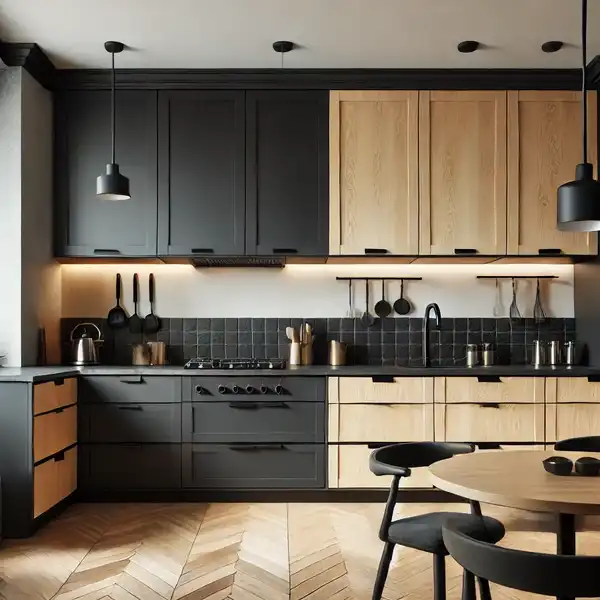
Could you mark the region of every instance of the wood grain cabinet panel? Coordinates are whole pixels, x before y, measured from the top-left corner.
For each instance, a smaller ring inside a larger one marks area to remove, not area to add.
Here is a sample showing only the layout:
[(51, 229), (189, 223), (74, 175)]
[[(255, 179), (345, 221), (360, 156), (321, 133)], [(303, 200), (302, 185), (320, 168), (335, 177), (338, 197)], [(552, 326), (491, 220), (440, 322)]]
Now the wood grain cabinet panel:
[(466, 250), (485, 255), (506, 254), (506, 91), (421, 91), (419, 102), (419, 121), (420, 235), (419, 239), (420, 255), (454, 255)]
[(36, 415), (46, 412), (53, 411), (61, 407), (73, 404), (77, 402), (77, 378), (70, 378), (63, 380), (58, 380), (34, 385), (33, 392), (33, 414)]
[[(510, 91), (508, 96), (508, 254), (537, 255), (540, 249), (560, 249), (564, 254), (581, 255), (597, 253), (597, 235), (593, 233), (562, 232), (557, 230), (557, 188), (564, 183), (574, 179), (576, 165), (581, 162), (581, 92), (559, 91)], [(597, 165), (597, 104), (595, 92), (589, 92), (589, 161)]]
[(544, 378), (511, 377), (491, 378), (487, 381), (483, 378), (471, 377), (450, 377), (448, 378), (436, 378), (436, 402), (457, 403), (489, 404), (508, 403), (516, 404), (523, 403), (544, 403)]
[(51, 459), (39, 465), (34, 468), (34, 505), (33, 512), (35, 518), (47, 511), (69, 495), (77, 488), (77, 448), (75, 447), (66, 451), (61, 455)]
[(590, 382), (586, 377), (563, 377), (559, 378), (546, 378), (546, 401), (548, 404), (557, 403), (600, 403), (600, 382)]
[(433, 378), (409, 377), (392, 378), (391, 382), (386, 381), (378, 382), (376, 378), (364, 377), (329, 378), (329, 403), (354, 404), (358, 403), (377, 404), (406, 403), (410, 404), (433, 403)]
[(56, 412), (48, 413), (34, 417), (33, 430), (33, 443), (34, 463), (52, 455), (77, 442), (77, 406), (71, 406), (63, 410), (61, 408)]
[(594, 436), (599, 434), (600, 430), (600, 404), (584, 403), (579, 404), (559, 403), (559, 404), (546, 404), (546, 442), (552, 444), (557, 441), (575, 437)]
[(368, 254), (370, 250), (379, 250), (388, 254), (418, 254), (418, 91), (333, 91), (330, 97), (330, 254)]

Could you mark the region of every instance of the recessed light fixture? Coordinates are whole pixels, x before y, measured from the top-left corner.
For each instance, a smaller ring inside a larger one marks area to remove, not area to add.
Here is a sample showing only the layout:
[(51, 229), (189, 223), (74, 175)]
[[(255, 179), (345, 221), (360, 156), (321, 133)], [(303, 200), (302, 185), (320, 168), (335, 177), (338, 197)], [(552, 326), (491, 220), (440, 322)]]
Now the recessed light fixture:
[(543, 43), (541, 47), (542, 51), (546, 53), (553, 53), (558, 51), (561, 50), (564, 44), (562, 41), (550, 41)]
[(478, 41), (468, 40), (460, 42), (457, 46), (457, 50), (461, 53), (471, 53), (476, 51), (480, 47), (480, 43)]

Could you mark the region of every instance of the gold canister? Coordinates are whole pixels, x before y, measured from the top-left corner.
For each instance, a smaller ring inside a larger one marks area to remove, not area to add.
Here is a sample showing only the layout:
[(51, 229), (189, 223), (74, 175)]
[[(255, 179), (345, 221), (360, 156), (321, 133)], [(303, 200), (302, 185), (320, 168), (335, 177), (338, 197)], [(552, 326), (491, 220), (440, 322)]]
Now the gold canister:
[(153, 366), (162, 366), (166, 364), (166, 344), (163, 342), (148, 342), (149, 360), (149, 364)]
[(342, 366), (346, 364), (347, 347), (345, 343), (333, 340), (329, 342), (329, 365), (334, 366)]
[(149, 349), (147, 344), (134, 344), (132, 347), (132, 365), (137, 366), (146, 366), (150, 364), (149, 355)]

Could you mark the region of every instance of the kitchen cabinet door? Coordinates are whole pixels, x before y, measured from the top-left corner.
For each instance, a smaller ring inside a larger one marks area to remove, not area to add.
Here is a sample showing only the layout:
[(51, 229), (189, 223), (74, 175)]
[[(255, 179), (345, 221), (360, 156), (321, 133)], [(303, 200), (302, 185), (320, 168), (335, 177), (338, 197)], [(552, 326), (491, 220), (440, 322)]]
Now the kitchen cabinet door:
[[(536, 255), (545, 251), (574, 255), (597, 254), (597, 235), (593, 233), (560, 232), (557, 228), (557, 190), (559, 186), (575, 178), (575, 166), (582, 161), (581, 136), (581, 96), (580, 92), (558, 91), (508, 91), (508, 254)], [(594, 164), (597, 176), (597, 104), (595, 92), (590, 92), (588, 110), (589, 161)]]
[(333, 91), (330, 96), (330, 254), (362, 255), (378, 254), (416, 255), (418, 251), (418, 91)]
[(246, 98), (246, 216), (247, 234), (246, 253), (252, 255), (328, 255), (328, 94), (324, 91), (266, 91), (262, 92), (248, 92)]
[(55, 251), (57, 256), (132, 256), (155, 256), (157, 248), (157, 93), (153, 91), (118, 91), (116, 98), (116, 159), (122, 173), (130, 179), (131, 200), (122, 201), (99, 200), (96, 196), (96, 178), (103, 173), (111, 157), (111, 108), (109, 91), (67, 91), (55, 95), (55, 190), (56, 220)]
[(453, 255), (470, 254), (497, 255), (506, 253), (506, 91), (421, 91), (419, 105), (420, 246), (420, 255)]
[(160, 255), (243, 255), (245, 248), (245, 124), (244, 91), (178, 91), (159, 93), (159, 206), (158, 243)]

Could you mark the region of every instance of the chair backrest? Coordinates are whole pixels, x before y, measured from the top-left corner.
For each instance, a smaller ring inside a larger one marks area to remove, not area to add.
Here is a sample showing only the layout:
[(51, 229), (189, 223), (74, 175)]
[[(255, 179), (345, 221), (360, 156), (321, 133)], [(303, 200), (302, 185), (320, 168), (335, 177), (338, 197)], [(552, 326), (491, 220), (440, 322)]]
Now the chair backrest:
[(588, 452), (600, 452), (600, 436), (588, 436), (586, 437), (580, 437), (557, 441), (553, 449), (561, 451)]
[(463, 533), (450, 521), (443, 529), (443, 541), (450, 555), (466, 570), (476, 576), (509, 588), (543, 595), (574, 598), (581, 597), (600, 597), (600, 557), (590, 556), (564, 556), (529, 552), (505, 548), (475, 539)]

